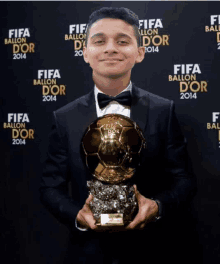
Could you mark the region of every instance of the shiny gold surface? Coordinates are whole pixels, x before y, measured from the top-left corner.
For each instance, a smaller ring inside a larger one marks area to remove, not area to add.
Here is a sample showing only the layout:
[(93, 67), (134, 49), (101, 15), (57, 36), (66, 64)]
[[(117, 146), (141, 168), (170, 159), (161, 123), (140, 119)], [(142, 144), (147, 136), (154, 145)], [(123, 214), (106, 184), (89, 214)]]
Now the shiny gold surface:
[(138, 157), (141, 151), (146, 146), (146, 142), (138, 125), (129, 118), (122, 115), (114, 114), (110, 114), (99, 118), (89, 126), (82, 141), (82, 144), (86, 160), (86, 164), (89, 169), (95, 178), (101, 181), (114, 184), (115, 183), (119, 183), (132, 177), (134, 173), (139, 161)]

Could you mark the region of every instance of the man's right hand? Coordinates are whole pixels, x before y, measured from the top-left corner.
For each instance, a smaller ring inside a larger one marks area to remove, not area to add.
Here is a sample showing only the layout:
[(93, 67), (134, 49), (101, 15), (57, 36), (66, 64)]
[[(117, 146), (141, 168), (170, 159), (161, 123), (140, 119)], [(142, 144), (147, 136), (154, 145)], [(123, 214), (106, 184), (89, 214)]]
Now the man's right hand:
[(93, 198), (92, 194), (90, 194), (85, 203), (83, 207), (78, 213), (76, 218), (78, 226), (81, 228), (86, 228), (94, 230), (98, 228), (95, 224), (96, 221), (95, 220), (92, 212), (90, 208), (89, 204), (92, 200)]
[(98, 226), (94, 223), (96, 223), (96, 220), (95, 220), (89, 204), (93, 199), (93, 198), (92, 194), (90, 194), (85, 203), (83, 207), (78, 213), (76, 218), (77, 222), (77, 226), (80, 228), (91, 229), (97, 232), (103, 232), (108, 231), (110, 230), (111, 232), (126, 231), (126, 229), (122, 226), (108, 227), (110, 226)]

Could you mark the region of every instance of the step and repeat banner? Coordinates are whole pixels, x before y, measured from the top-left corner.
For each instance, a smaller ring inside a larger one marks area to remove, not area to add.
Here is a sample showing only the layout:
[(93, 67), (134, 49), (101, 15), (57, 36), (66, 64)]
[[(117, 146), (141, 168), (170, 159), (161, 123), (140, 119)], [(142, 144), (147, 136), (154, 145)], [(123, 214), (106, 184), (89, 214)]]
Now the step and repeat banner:
[(43, 206), (39, 200), (39, 189), (43, 163), (46, 157), (48, 138), (52, 123), (52, 112), (93, 89), (92, 72), (90, 67), (84, 62), (82, 49), (85, 44), (87, 23), (90, 13), (102, 7), (127, 7), (139, 15), (139, 27), (142, 44), (145, 48), (145, 58), (143, 62), (135, 66), (132, 72), (132, 82), (145, 90), (175, 101), (176, 112), (184, 134), (188, 141), (188, 149), (198, 184), (198, 192), (194, 200), (192, 217), (196, 222), (195, 228), (198, 234), (199, 245), (204, 262), (219, 263), (219, 246), (217, 241), (220, 235), (219, 219), (220, 199), (219, 191), (220, 185), (220, 108), (219, 104), (220, 88), (220, 3), (215, 2), (99, 2), (0, 2), (1, 24), (0, 48), (1, 54), (1, 92), (0, 101), (1, 135), (0, 139), (1, 165), (2, 170), (0, 200), (2, 212), (1, 227), (2, 249), (10, 263), (58, 263), (64, 250), (68, 230), (55, 219)]

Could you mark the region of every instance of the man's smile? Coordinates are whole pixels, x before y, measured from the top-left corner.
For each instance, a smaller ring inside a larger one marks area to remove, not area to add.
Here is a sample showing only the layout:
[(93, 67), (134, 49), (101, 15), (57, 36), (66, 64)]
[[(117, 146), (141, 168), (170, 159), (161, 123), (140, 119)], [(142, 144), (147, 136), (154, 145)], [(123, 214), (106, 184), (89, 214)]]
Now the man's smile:
[(121, 59), (111, 58), (106, 58), (108, 59), (99, 60), (102, 61), (108, 62), (112, 62), (123, 61)]

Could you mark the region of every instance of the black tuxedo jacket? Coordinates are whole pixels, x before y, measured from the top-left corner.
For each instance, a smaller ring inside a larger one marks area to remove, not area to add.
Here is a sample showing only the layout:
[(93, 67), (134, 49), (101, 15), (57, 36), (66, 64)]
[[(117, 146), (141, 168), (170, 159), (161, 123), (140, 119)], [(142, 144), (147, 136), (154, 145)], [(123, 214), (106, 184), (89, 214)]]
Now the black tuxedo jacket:
[[(175, 216), (177, 208), (191, 199), (195, 192), (195, 181), (193, 175), (188, 172), (186, 146), (186, 142), (183, 136), (175, 114), (173, 101), (168, 100), (136, 87), (133, 84), (132, 93), (131, 118), (139, 125), (142, 130), (147, 143), (147, 147), (142, 154), (140, 166), (136, 172), (134, 180), (140, 193), (146, 197), (158, 199), (162, 205), (162, 219), (170, 218)], [(67, 226), (73, 232), (80, 232), (75, 226), (75, 219), (78, 212), (83, 206), (88, 196), (87, 181), (91, 176), (88, 170), (85, 166), (81, 158), (81, 140), (86, 128), (97, 118), (94, 94), (93, 89), (91, 92), (70, 103), (54, 112), (54, 124), (49, 139), (48, 155), (44, 167), (40, 190), (42, 202), (46, 207), (59, 221)], [(70, 196), (68, 193), (68, 184), (70, 181), (72, 189)]]

